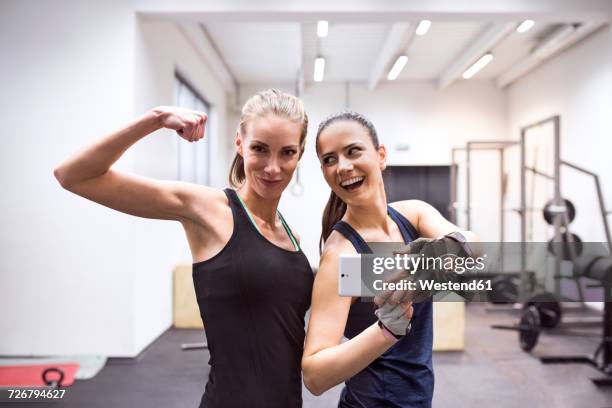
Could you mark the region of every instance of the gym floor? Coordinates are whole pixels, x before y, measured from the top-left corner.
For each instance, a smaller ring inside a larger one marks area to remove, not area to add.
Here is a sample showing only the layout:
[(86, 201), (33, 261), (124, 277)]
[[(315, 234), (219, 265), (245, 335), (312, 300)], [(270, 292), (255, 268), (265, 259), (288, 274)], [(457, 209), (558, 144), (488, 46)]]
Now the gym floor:
[[(596, 370), (586, 365), (542, 365), (536, 357), (542, 355), (590, 355), (597, 346), (597, 337), (562, 337), (543, 334), (531, 355), (520, 351), (516, 332), (492, 330), (490, 324), (514, 324), (518, 318), (508, 312), (488, 311), (489, 305), (473, 303), (467, 306), (466, 349), (462, 352), (434, 352), (434, 365), (436, 377), (434, 407), (452, 406), (456, 408), (481, 406), (512, 407), (612, 407), (612, 388), (598, 388), (591, 383), (590, 378), (601, 376)], [(93, 379), (78, 382), (69, 389), (64, 400), (51, 406), (58, 407), (112, 407), (116, 408), (155, 407), (198, 407), (208, 373), (208, 351), (181, 351), (180, 343), (201, 342), (204, 336), (200, 330), (169, 329), (136, 359), (110, 359), (102, 371)], [(304, 407), (335, 407), (342, 386), (338, 386), (319, 397), (313, 396), (304, 388)]]

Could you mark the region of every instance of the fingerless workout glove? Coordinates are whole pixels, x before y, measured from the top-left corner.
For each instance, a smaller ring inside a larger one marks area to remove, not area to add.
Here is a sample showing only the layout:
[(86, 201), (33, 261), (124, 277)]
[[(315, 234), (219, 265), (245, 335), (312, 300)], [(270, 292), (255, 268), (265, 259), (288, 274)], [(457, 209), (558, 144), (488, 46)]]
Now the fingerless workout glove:
[(381, 324), (392, 334), (398, 339), (409, 333), (411, 325), (410, 324), (410, 320), (405, 315), (405, 310), (399, 305), (394, 305), (387, 303), (385, 303), (377, 309), (375, 313), (379, 320), (379, 324)]

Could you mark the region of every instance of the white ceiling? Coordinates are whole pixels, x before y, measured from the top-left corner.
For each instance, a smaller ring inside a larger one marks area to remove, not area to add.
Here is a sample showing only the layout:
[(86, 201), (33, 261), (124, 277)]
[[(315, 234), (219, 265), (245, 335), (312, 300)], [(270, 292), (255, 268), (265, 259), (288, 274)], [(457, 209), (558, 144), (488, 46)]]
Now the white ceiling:
[(326, 58), (325, 77), (326, 81), (362, 81), (368, 78), (378, 51), (384, 42), (390, 25), (378, 23), (363, 23), (329, 24), (329, 32), (326, 38), (318, 38), (316, 34), (316, 24), (304, 24), (304, 59), (305, 65), (304, 73), (306, 82), (312, 81), (313, 76), (314, 62), (310, 63), (318, 54)]
[[(485, 53), (493, 53), (494, 60), (473, 78), (493, 80), (500, 87), (505, 86), (612, 20), (612, 0), (433, 0), (411, 1), (382, 0), (230, 0), (222, 2), (215, 0), (138, 0), (139, 14), (142, 19), (174, 22), (193, 43), (228, 93), (233, 93), (240, 84), (275, 84), (312, 82), (314, 59), (320, 55), (326, 58), (325, 82), (364, 81), (372, 89), (383, 81), (398, 55), (408, 55), (408, 63), (398, 80), (435, 81), (441, 89), (461, 79), (462, 73)], [(551, 33), (560, 26), (572, 28), (574, 23), (583, 23), (574, 32), (551, 47)], [(325, 18), (330, 24), (328, 37), (321, 39), (316, 36), (316, 22)], [(431, 19), (432, 25), (426, 36), (415, 36), (414, 30), (421, 19)], [(516, 26), (525, 19), (535, 19), (536, 26), (522, 35), (515, 31)]]
[(415, 36), (406, 54), (410, 60), (398, 78), (406, 80), (436, 80), (452, 62), (485, 28), (488, 24), (477, 22), (432, 22), (430, 29), (425, 36)]
[(294, 81), (298, 70), (302, 62), (300, 23), (233, 23), (208, 23), (205, 27), (211, 39), (215, 44), (222, 58), (226, 63), (231, 73), (239, 83), (247, 83), (288, 82)]
[(521, 60), (527, 57), (535, 46), (542, 40), (541, 36), (557, 26), (557, 24), (551, 23), (535, 24), (532, 29), (524, 33), (519, 33), (514, 30), (502, 41), (491, 50), (495, 59), (477, 75), (481, 78), (494, 78), (498, 76)]
[[(302, 65), (305, 83), (312, 82), (314, 59), (320, 55), (326, 58), (325, 82), (353, 81), (371, 81), (377, 63), (386, 67), (380, 75), (380, 81), (387, 81), (386, 75), (398, 54), (408, 55), (409, 61), (398, 80), (441, 81), (441, 77), (455, 76), (453, 80), (462, 81), (461, 72), (453, 72), (453, 65), (471, 60), (470, 64), (486, 52), (493, 52), (494, 60), (476, 75), (475, 79), (495, 79), (529, 57), (531, 52), (558, 24), (551, 22), (537, 22), (531, 30), (522, 34), (513, 29), (519, 22), (511, 23), (511, 30), (501, 31), (499, 38), (486, 43), (487, 33), (495, 29), (492, 22), (472, 21), (433, 21), (430, 29), (425, 36), (417, 36), (413, 34), (418, 21), (409, 22), (409, 34), (405, 43), (390, 57), (384, 57), (381, 51), (391, 35), (393, 23), (373, 22), (330, 22), (328, 36), (320, 39), (316, 34), (316, 22), (201, 22), (200, 23), (232, 76), (238, 84), (265, 83), (296, 83)], [(478, 51), (478, 43), (494, 44)]]

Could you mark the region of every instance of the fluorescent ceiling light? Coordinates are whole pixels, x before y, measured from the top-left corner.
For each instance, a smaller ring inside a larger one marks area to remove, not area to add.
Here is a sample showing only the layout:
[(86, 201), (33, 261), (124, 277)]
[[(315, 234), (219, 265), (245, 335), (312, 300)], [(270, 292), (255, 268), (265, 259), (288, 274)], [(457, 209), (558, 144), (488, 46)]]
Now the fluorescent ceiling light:
[(429, 29), (431, 25), (431, 21), (427, 20), (422, 20), (417, 27), (416, 32), (417, 35), (421, 36), (426, 34)]
[(324, 76), (325, 60), (323, 57), (319, 57), (315, 59), (314, 70), (314, 81), (316, 82), (320, 82), (322, 81)]
[(318, 37), (324, 38), (325, 37), (328, 35), (328, 21), (324, 20), (322, 20), (318, 22), (317, 27), (317, 33)]
[(387, 79), (390, 80), (396, 80), (399, 75), (401, 71), (402, 71), (408, 60), (408, 57), (404, 55), (398, 57), (392, 68), (388, 74)]
[(534, 25), (534, 21), (532, 20), (525, 20), (517, 27), (516, 31), (520, 33), (523, 33), (527, 31), (533, 27)]
[(472, 77), (483, 68), (490, 62), (493, 60), (493, 55), (490, 53), (488, 53), (483, 56), (470, 67), (463, 73), (463, 77), (464, 79), (468, 79)]

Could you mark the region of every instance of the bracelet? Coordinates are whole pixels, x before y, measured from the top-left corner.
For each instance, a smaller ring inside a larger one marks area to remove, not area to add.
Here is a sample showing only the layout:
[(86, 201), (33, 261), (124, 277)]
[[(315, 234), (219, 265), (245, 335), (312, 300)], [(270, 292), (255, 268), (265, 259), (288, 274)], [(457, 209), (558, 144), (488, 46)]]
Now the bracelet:
[(399, 336), (390, 331), (382, 322), (383, 321), (378, 320), (378, 325), (382, 331), (383, 334), (385, 338), (394, 342), (396, 342), (400, 340), (402, 336)]

